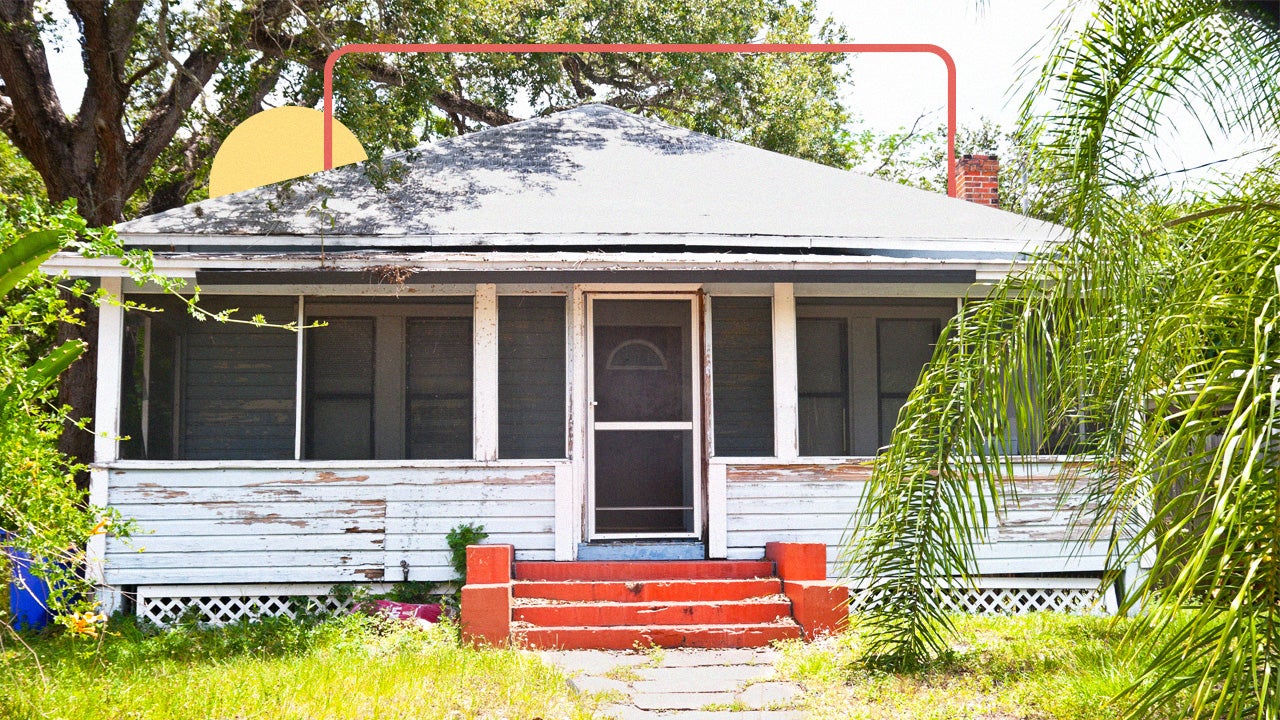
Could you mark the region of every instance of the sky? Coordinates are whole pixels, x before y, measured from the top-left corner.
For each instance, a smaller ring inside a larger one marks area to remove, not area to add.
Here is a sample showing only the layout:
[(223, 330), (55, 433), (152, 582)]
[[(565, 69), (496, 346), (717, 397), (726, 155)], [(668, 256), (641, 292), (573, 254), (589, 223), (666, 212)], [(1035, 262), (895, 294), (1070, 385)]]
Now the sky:
[[(1046, 39), (1052, 38), (1070, 2), (1059, 0), (816, 0), (818, 15), (829, 15), (845, 26), (852, 42), (932, 43), (950, 52), (957, 66), (957, 99), (959, 124), (977, 127), (985, 117), (1006, 129), (1013, 129), (1027, 84), (1044, 62)], [(941, 60), (933, 56), (861, 55), (850, 60), (854, 81), (845, 98), (870, 128), (887, 131), (910, 126), (921, 113), (930, 113), (928, 127), (945, 122), (946, 74)], [(1272, 145), (1272, 141), (1205, 131), (1189, 112), (1174, 110), (1151, 151), (1158, 154), (1158, 168), (1175, 173), (1170, 179), (1209, 180), (1222, 171), (1238, 173), (1267, 156), (1256, 152), (1234, 162), (1217, 162)], [(1212, 166), (1184, 173), (1180, 170), (1214, 162)]]
[[(1045, 41), (1054, 31), (1068, 0), (815, 0), (819, 17), (830, 16), (845, 26), (852, 42), (932, 43), (950, 52), (957, 66), (958, 112), (960, 125), (978, 126), (985, 117), (1008, 129), (1014, 127), (1026, 81), (1042, 62)], [(945, 121), (946, 75), (942, 60), (932, 55), (913, 56), (864, 54), (849, 59), (854, 81), (844, 94), (851, 108), (868, 128), (889, 132), (908, 126), (925, 113), (923, 127), (933, 127)], [(1156, 148), (1164, 170), (1175, 170), (1210, 163), (1271, 144), (1241, 136), (1206, 138), (1192, 115), (1175, 113)], [(77, 50), (73, 45), (53, 54), (51, 65), (64, 107), (76, 108), (85, 84)], [(1234, 171), (1246, 168), (1249, 158), (1183, 174), (1188, 178), (1208, 178), (1220, 170)], [(52, 3), (54, 9), (66, 13), (59, 3)], [(1266, 154), (1254, 154), (1250, 158), (1261, 159)]]
[[(1066, 3), (1059, 1), (1046, 4), (1043, 0), (988, 0), (980, 11), (975, 0), (817, 0), (818, 15), (832, 17), (846, 28), (852, 42), (932, 43), (940, 46), (953, 56), (957, 67), (958, 115), (962, 125), (977, 125), (985, 117), (1010, 127), (1016, 118), (1019, 93), (1015, 92), (1020, 68), (1031, 55), (1027, 52), (1045, 36)], [(910, 125), (924, 111), (941, 121), (945, 119), (946, 73), (942, 60), (931, 55), (885, 55), (869, 54), (852, 57), (853, 85), (847, 94), (851, 107), (873, 128), (888, 130)]]

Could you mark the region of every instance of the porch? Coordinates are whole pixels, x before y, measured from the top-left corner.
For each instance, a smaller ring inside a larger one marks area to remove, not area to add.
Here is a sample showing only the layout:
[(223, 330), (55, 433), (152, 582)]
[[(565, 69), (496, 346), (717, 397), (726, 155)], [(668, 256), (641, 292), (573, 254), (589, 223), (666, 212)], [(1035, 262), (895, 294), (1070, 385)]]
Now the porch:
[[(312, 327), (300, 332), (186, 321), (177, 309), (127, 320), (117, 307), (102, 310), (99, 370), (102, 381), (93, 499), (139, 522), (135, 540), (95, 539), (93, 570), (105, 587), (138, 589), (141, 613), (158, 618), (193, 604), (190, 588), (223, 588), (218, 597), (314, 595), (331, 584), (452, 580), (445, 535), (459, 523), (481, 523), (494, 543), (510, 544), (518, 561), (574, 561), (584, 547), (635, 540), (696, 542), (700, 559), (759, 560), (770, 541), (823, 544), (830, 577), (871, 464), (945, 319), (959, 304), (954, 283), (908, 283), (741, 283), (388, 286), (268, 286), (270, 294), (247, 294), (255, 285), (205, 287), (206, 304)], [(964, 609), (1074, 607), (1094, 592), (1106, 562), (1103, 542), (1068, 548), (1081, 532), (1069, 524), (1073, 508), (1057, 506), (1056, 479), (1074, 468), (1059, 457), (1029, 456), (1023, 464), (1019, 507), (1006, 515), (977, 557), (989, 591), (957, 604)], [(163, 306), (168, 300), (133, 287), (125, 297)], [(102, 285), (120, 295), (123, 280), (107, 277)]]

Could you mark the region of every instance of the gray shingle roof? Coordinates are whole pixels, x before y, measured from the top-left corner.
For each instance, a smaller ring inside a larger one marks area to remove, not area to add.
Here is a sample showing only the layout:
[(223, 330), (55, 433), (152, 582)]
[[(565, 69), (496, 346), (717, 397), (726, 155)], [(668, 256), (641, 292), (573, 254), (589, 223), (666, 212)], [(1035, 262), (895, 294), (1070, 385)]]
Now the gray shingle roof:
[(1059, 226), (697, 133), (602, 105), (590, 105), (544, 117), (422, 145), (375, 162), (360, 163), (147, 216), (117, 226), (128, 244), (230, 249), (269, 245), (311, 250), (323, 239), (327, 248), (429, 249), (632, 248), (811, 251), (914, 257), (1012, 257), (1062, 236)]

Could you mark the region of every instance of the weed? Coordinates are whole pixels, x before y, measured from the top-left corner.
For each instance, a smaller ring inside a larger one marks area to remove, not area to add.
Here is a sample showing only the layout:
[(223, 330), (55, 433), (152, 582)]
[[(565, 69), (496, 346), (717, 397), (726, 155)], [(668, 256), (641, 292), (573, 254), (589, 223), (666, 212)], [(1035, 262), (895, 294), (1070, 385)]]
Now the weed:
[(629, 665), (621, 665), (611, 669), (603, 674), (606, 678), (622, 682), (636, 682), (644, 679), (635, 668)]

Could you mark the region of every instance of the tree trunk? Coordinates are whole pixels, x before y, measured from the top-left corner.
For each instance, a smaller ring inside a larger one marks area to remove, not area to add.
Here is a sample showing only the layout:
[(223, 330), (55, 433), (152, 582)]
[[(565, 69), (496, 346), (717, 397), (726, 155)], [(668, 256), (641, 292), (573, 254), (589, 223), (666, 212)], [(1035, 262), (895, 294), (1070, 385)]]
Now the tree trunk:
[[(87, 344), (86, 352), (60, 376), (57, 403), (69, 407), (69, 415), (59, 439), (59, 450), (77, 463), (87, 464), (93, 461), (94, 438), (92, 427), (82, 430), (75, 426), (75, 421), (94, 416), (96, 397), (96, 375), (98, 344), (97, 334), (99, 313), (93, 303), (85, 298), (77, 298), (66, 294), (65, 298), (70, 308), (80, 310), (84, 325), (61, 324), (58, 331), (56, 342), (60, 343), (73, 339), (84, 340)], [(87, 472), (76, 473), (76, 486), (82, 490), (88, 488), (89, 477)]]
[[(87, 418), (94, 418), (96, 409), (96, 376), (97, 368), (99, 311), (92, 301), (64, 292), (63, 297), (71, 311), (79, 310), (82, 326), (62, 322), (57, 333), (56, 344), (74, 339), (83, 340), (87, 345), (86, 352), (59, 377), (58, 405), (69, 406), (68, 416), (59, 439), (59, 450), (77, 464), (88, 465), (94, 461), (94, 436), (92, 424), (83, 430), (75, 425)], [(91, 227), (106, 226), (117, 222), (123, 212), (123, 202), (111, 205), (100, 202), (92, 205), (86, 204), (79, 208)], [(89, 485), (88, 471), (77, 472), (75, 479), (78, 489), (87, 490)], [(73, 183), (75, 179), (67, 177), (67, 183)]]

